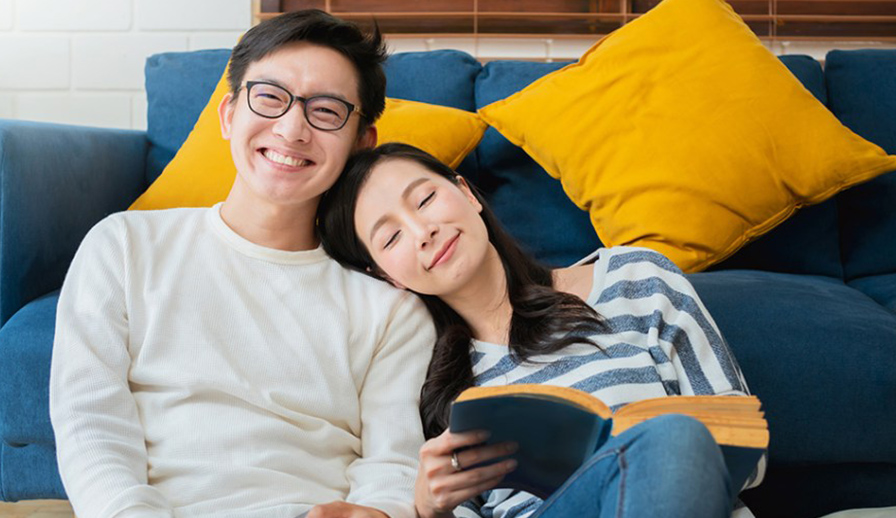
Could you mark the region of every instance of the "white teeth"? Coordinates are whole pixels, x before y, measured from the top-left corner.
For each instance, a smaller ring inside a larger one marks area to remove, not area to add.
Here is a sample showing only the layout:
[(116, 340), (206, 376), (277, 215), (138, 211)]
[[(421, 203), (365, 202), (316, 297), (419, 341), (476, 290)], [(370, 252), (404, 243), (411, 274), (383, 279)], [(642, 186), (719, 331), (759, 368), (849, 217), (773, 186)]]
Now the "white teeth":
[(303, 159), (298, 159), (280, 154), (270, 149), (266, 149), (264, 152), (265, 157), (274, 162), (294, 167), (303, 167), (309, 165), (310, 161)]

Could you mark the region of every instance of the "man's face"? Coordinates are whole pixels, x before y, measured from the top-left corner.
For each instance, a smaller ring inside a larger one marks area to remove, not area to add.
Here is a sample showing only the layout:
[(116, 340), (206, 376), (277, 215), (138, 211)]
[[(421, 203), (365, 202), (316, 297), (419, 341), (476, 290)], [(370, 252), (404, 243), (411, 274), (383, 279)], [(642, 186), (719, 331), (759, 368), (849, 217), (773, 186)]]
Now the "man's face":
[(305, 118), (302, 101), (296, 101), (285, 115), (275, 119), (264, 118), (251, 111), (247, 102), (246, 81), (265, 81), (280, 85), (294, 95), (306, 98), (316, 95), (326, 95), (339, 98), (360, 107), (358, 72), (348, 59), (333, 49), (306, 43), (296, 43), (282, 48), (261, 60), (251, 63), (248, 67), (235, 103), (231, 103), (231, 94), (226, 95), (219, 107), (222, 132), (225, 139), (229, 139), (237, 174), (233, 189), (240, 195), (260, 202), (283, 206), (316, 205), (320, 197), (337, 179), (351, 151), (362, 146), (367, 147), (375, 144), (376, 134), (372, 127), (359, 134), (360, 116), (356, 113), (351, 114), (344, 127), (335, 131), (322, 131), (311, 126)]

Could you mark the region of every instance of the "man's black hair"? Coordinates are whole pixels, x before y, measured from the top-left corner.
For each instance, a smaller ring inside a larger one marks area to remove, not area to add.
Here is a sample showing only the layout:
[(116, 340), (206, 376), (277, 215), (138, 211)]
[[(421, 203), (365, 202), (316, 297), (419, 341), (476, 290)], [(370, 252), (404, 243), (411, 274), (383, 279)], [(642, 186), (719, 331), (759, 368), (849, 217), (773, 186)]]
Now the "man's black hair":
[(354, 66), (358, 74), (362, 116), (361, 129), (374, 123), (384, 110), (386, 80), (382, 65), (387, 56), (385, 44), (377, 26), (369, 33), (362, 31), (356, 24), (342, 20), (321, 10), (310, 9), (283, 14), (260, 23), (248, 31), (233, 49), (228, 70), (229, 87), (235, 101), (247, 69), (251, 63), (261, 60), (284, 46), (298, 42), (306, 42), (333, 49), (346, 57)]

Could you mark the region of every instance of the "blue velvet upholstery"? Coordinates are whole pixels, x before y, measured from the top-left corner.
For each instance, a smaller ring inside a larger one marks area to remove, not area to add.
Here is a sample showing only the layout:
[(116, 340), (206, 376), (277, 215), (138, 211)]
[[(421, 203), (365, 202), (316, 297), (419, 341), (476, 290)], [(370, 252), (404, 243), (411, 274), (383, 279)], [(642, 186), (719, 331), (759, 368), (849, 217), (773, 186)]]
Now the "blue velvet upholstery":
[(689, 277), (735, 353), (750, 387), (763, 402), (772, 436), (770, 454), (775, 463), (793, 463), (896, 462), (896, 441), (891, 440), (896, 426), (896, 315), (863, 294), (837, 280), (825, 277), (744, 270), (696, 273)]
[(387, 96), (452, 107), (469, 111), (475, 111), (473, 88), (474, 82), (482, 68), (481, 64), (467, 53), (454, 50), (440, 50), (429, 52), (411, 52), (391, 55), (384, 66), (387, 78)]
[(876, 275), (866, 277), (862, 277), (851, 280), (848, 284), (852, 287), (864, 293), (882, 306), (896, 313), (896, 273)]
[(54, 445), (54, 438), (49, 415), (49, 378), (57, 302), (59, 294), (57, 290), (30, 303), (20, 310), (0, 331), (0, 380), (0, 417), (0, 435), (4, 442), (13, 445), (37, 444)]
[(58, 474), (58, 468), (55, 455), (55, 449), (54, 445), (34, 444), (22, 446), (12, 446), (4, 442), (0, 442), (0, 501), (12, 501), (42, 499), (66, 499), (66, 494)]
[(0, 262), (0, 326), (27, 302), (58, 288), (83, 236), (101, 217), (125, 209), (146, 187), (144, 177), (146, 138), (143, 132), (74, 127), (52, 124), (0, 120)]
[[(896, 154), (896, 49), (885, 50), (833, 51), (827, 54), (825, 75), (830, 98), (829, 107), (844, 125), (865, 138), (881, 146), (890, 154)], [(896, 172), (892, 172), (846, 191), (838, 196), (841, 219), (842, 250), (846, 279), (896, 272)]]
[(147, 135), (150, 147), (146, 161), (146, 180), (148, 186), (158, 177), (186, 139), (214, 90), (229, 60), (230, 50), (224, 49), (189, 52), (176, 52), (156, 54), (147, 59), (145, 67), (145, 84), (147, 96)]

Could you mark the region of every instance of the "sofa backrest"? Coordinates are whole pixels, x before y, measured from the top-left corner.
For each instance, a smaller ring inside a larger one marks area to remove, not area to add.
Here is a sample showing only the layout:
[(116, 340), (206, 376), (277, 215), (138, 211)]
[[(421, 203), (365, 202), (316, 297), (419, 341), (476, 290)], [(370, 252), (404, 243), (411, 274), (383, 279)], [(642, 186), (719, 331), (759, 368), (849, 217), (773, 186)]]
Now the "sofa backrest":
[[(830, 98), (828, 106), (841, 122), (859, 135), (881, 146), (890, 154), (896, 154), (896, 49), (873, 49), (875, 50), (832, 51), (827, 55), (825, 79)], [(840, 228), (845, 276), (849, 280), (896, 272), (896, 172), (892, 172), (841, 193), (837, 198), (840, 215)]]
[[(891, 210), (896, 191), (896, 173), (882, 176), (869, 185), (854, 188), (829, 201), (802, 210), (763, 237), (750, 244), (713, 269), (743, 268), (844, 278), (843, 256), (847, 261), (846, 277), (882, 271), (896, 272), (896, 252), (883, 257), (882, 244), (865, 238), (874, 229), (856, 230), (880, 211), (889, 211), (890, 236), (896, 236), (896, 211)], [(601, 245), (586, 215), (565, 196), (560, 183), (553, 179), (523, 151), (490, 127), (479, 145), (457, 169), (481, 189), (511, 234), (539, 258), (550, 265), (568, 265)], [(447, 50), (394, 54), (385, 65), (388, 96), (454, 107), (471, 111), (508, 96), (542, 76), (560, 68), (566, 64), (513, 61), (493, 61), (484, 66), (465, 52)], [(147, 61), (148, 134), (151, 146), (148, 161), (148, 183), (155, 179), (186, 138), (224, 70), (230, 52), (226, 50), (158, 54)], [(882, 83), (877, 91), (869, 92), (862, 85), (880, 55), (853, 51), (832, 53), (827, 78), (818, 62), (807, 56), (782, 56), (782, 61), (818, 100), (833, 107), (834, 113), (866, 138), (884, 146), (891, 154), (896, 151), (896, 117), (866, 119), (880, 106), (890, 106), (890, 113), (896, 113), (896, 55), (887, 55), (892, 83)], [(864, 205), (867, 196), (860, 191), (869, 191), (878, 207), (871, 213), (850, 207), (850, 217), (840, 217), (837, 204)]]

